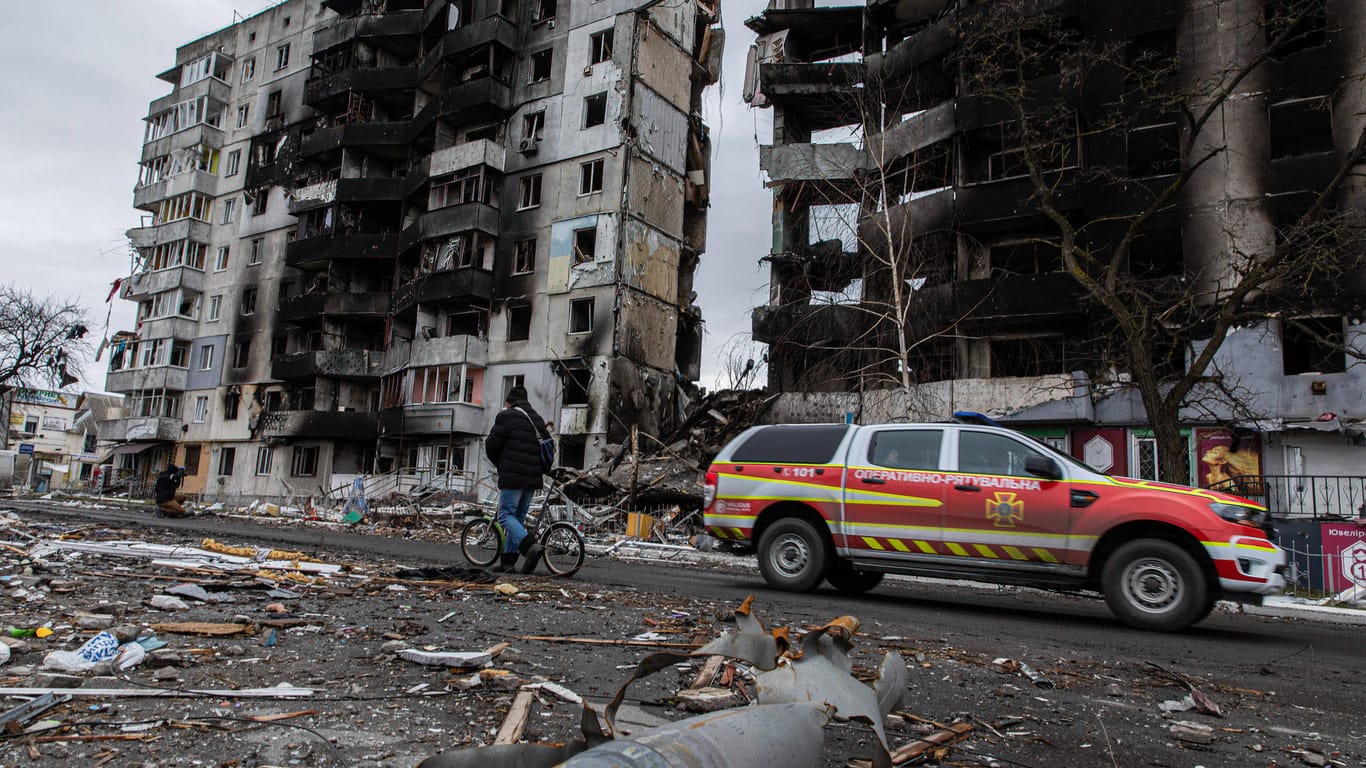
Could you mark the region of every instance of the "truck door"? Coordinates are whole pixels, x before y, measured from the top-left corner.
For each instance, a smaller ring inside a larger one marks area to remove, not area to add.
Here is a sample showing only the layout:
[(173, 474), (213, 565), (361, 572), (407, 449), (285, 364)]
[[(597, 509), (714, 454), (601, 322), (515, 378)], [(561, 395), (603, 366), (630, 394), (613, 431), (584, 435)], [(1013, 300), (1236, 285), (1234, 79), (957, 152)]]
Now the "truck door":
[(945, 432), (942, 428), (889, 427), (863, 428), (851, 446), (846, 471), (842, 541), (836, 541), (836, 546), (845, 548), (845, 554), (853, 557), (894, 559), (908, 555), (936, 553), (943, 521), (943, 507), (946, 478), (940, 470)]
[(1061, 471), (1066, 471), (1056, 460), (1022, 440), (1002, 433), (961, 429), (956, 432), (955, 464), (945, 493), (944, 553), (961, 557), (1012, 563), (1058, 564), (1066, 562), (1072, 515), (1071, 486), (1067, 481), (1038, 477), (1025, 471), (1026, 462), (1031, 456), (1048, 460)]

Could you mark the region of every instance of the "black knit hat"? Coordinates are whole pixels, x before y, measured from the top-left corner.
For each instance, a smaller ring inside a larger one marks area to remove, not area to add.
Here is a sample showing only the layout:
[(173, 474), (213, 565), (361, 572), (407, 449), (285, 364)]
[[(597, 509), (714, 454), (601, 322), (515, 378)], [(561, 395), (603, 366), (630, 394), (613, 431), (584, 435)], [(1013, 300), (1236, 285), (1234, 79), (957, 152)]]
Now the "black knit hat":
[(528, 394), (526, 388), (520, 385), (518, 385), (511, 388), (508, 393), (507, 398), (507, 402), (520, 402), (528, 400)]

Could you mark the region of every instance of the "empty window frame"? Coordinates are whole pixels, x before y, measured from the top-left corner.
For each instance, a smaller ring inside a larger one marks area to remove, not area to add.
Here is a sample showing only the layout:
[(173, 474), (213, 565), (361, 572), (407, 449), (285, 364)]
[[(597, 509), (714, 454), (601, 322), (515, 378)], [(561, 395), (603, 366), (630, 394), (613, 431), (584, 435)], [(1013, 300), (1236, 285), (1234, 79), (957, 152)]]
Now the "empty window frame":
[(550, 80), (552, 72), (553, 49), (548, 48), (540, 51), (533, 52), (530, 57), (530, 64), (529, 83), (541, 82)]
[(242, 368), (246, 367), (249, 361), (250, 343), (250, 337), (245, 337), (234, 340), (233, 345), (233, 353), (232, 368)]
[(1177, 122), (1171, 122), (1131, 127), (1127, 134), (1126, 162), (1128, 173), (1131, 177), (1138, 178), (1179, 173), (1181, 168), (1180, 133)]
[(592, 297), (580, 299), (570, 300), (569, 334), (580, 334), (591, 333), (593, 329), (593, 320), (595, 301)]
[(319, 446), (294, 446), (291, 464), (291, 477), (311, 477), (316, 475), (320, 450)]
[(596, 227), (588, 227), (573, 230), (573, 258), (575, 264), (591, 262), (596, 259), (597, 233)]
[(242, 62), (241, 67), (241, 71), (240, 82), (244, 84), (251, 81), (254, 77), (256, 65), (256, 59), (253, 57)]
[(525, 274), (535, 271), (535, 254), (537, 241), (533, 238), (517, 241), (514, 245), (514, 255), (513, 274)]
[(215, 295), (210, 297), (208, 308), (208, 313), (207, 320), (211, 322), (218, 321), (221, 315), (222, 295)]
[(524, 115), (522, 123), (522, 135), (524, 140), (539, 141), (543, 136), (545, 120), (545, 110), (538, 110)]
[(605, 161), (600, 159), (580, 164), (580, 183), (579, 192), (580, 196), (598, 193), (602, 192)]
[(1263, 6), (1263, 19), (1267, 45), (1273, 46), (1272, 55), (1278, 57), (1324, 45), (1327, 41), (1327, 0), (1266, 0)]
[(267, 95), (266, 108), (266, 118), (274, 117), (283, 113), (282, 104), (282, 91), (276, 90), (271, 92)]
[(229, 153), (224, 176), (231, 177), (237, 174), (240, 170), (241, 150), (234, 150)]
[(1332, 128), (1332, 111), (1329, 96), (1315, 97), (1283, 101), (1269, 106), (1270, 140), (1271, 160), (1331, 151), (1334, 147)]
[(230, 476), (233, 474), (235, 461), (235, 447), (225, 447), (220, 448), (219, 456), (218, 471), (218, 476)]
[(589, 46), (589, 66), (609, 60), (612, 56), (613, 36), (613, 31), (611, 28), (590, 35)]
[(562, 375), (563, 387), (563, 406), (581, 406), (589, 404), (589, 393), (591, 381), (591, 371), (584, 369), (568, 370)]
[(540, 173), (522, 177), (519, 181), (519, 187), (518, 210), (534, 208), (541, 205), (541, 195), (542, 177)]
[(1282, 321), (1282, 350), (1284, 373), (1288, 375), (1311, 373), (1323, 374), (1344, 372), (1346, 368), (1345, 340), (1343, 318), (1339, 316), (1319, 317), (1287, 318)]
[(252, 212), (254, 216), (259, 216), (265, 214), (268, 209), (270, 187), (263, 187), (256, 190), (252, 202), (253, 209)]
[(507, 310), (507, 341), (524, 341), (530, 339), (530, 332), (532, 312), (530, 305), (523, 304), (519, 305), (508, 305)]
[(257, 300), (257, 288), (254, 287), (244, 288), (241, 294), (240, 303), (240, 314), (244, 316), (249, 316), (254, 314), (256, 310)]
[(603, 125), (606, 119), (607, 103), (607, 92), (602, 92), (585, 97), (583, 109), (583, 128), (588, 128)]
[(484, 338), (487, 332), (488, 316), (487, 311), (483, 310), (454, 311), (447, 316), (445, 333), (447, 337), (464, 335)]
[(555, 18), (557, 11), (557, 0), (534, 0), (533, 21), (538, 22), (550, 20)]
[(276, 54), (277, 58), (275, 70), (278, 71), (284, 69), (289, 65), (290, 55), (290, 44), (287, 43), (276, 47)]

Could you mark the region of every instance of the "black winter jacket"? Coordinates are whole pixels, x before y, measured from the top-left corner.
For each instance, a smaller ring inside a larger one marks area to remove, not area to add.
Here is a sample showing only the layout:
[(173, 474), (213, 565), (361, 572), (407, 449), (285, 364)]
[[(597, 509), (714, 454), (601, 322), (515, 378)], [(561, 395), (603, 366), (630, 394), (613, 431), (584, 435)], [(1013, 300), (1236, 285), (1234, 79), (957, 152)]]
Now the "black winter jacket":
[(503, 489), (540, 489), (543, 484), (539, 443), (541, 434), (545, 434), (545, 421), (526, 401), (514, 403), (514, 407), (500, 411), (485, 442), (486, 453), (498, 470), (498, 488)]
[(176, 492), (180, 486), (184, 475), (183, 470), (178, 468), (172, 469), (168, 468), (158, 474), (155, 485), (155, 500), (158, 504), (172, 500), (176, 496)]

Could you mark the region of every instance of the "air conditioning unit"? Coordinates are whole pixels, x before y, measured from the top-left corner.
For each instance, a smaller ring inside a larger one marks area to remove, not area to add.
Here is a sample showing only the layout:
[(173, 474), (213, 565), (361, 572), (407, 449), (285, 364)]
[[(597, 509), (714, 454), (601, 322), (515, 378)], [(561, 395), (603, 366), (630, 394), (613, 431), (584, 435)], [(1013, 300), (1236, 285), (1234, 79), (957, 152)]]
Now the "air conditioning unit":
[(541, 139), (539, 137), (523, 138), (519, 145), (519, 151), (526, 155), (536, 154)]

